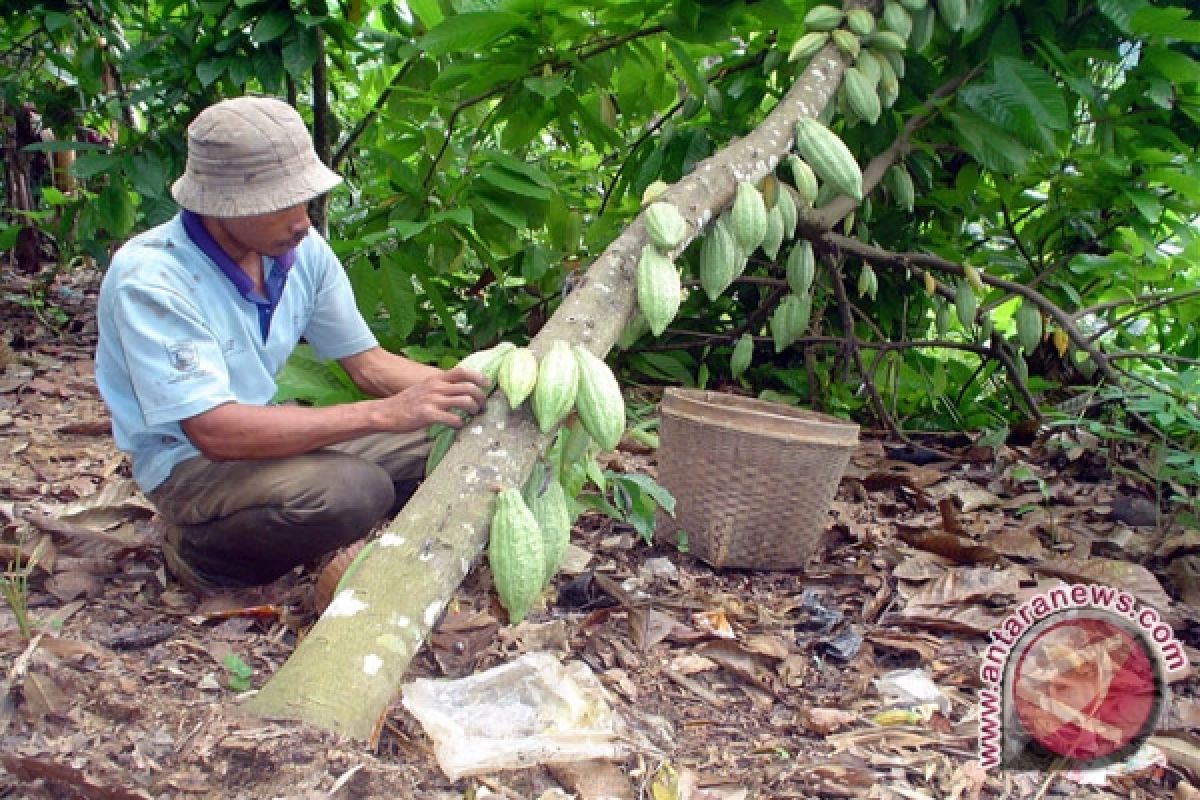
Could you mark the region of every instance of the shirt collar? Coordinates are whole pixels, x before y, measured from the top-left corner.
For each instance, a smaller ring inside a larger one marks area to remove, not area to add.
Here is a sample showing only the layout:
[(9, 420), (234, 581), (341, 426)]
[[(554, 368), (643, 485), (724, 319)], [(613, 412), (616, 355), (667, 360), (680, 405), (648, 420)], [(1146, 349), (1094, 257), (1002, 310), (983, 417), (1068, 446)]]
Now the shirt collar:
[[(235, 286), (241, 295), (249, 299), (254, 296), (254, 286), (253, 282), (211, 235), (204, 226), (199, 215), (185, 209), (181, 211), (182, 224), (189, 237), (218, 267), (222, 272)], [(295, 261), (296, 253), (294, 248), (273, 259), (275, 266), (285, 272), (291, 268)]]

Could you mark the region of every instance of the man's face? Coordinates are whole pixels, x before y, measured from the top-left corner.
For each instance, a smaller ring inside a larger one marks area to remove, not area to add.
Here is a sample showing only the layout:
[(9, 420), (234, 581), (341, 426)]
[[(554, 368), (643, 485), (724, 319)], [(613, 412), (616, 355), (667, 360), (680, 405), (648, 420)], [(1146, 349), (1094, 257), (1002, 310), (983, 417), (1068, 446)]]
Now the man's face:
[(305, 204), (301, 204), (275, 212), (246, 217), (220, 219), (220, 224), (226, 235), (242, 248), (270, 257), (278, 257), (296, 246), (305, 238), (311, 225)]

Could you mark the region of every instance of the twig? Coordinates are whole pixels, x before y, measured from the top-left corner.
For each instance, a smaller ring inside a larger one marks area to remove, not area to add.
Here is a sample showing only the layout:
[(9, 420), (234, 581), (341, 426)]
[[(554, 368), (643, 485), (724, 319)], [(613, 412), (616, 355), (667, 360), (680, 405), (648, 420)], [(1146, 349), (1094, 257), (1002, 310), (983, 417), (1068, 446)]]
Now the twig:
[(890, 433), (907, 441), (888, 411), (874, 384), (873, 376), (868, 372), (858, 344), (851, 302), (846, 291), (840, 265), (831, 265), (827, 271), (837, 300), (845, 337), (845, 349), (856, 364), (864, 387), (880, 421)]

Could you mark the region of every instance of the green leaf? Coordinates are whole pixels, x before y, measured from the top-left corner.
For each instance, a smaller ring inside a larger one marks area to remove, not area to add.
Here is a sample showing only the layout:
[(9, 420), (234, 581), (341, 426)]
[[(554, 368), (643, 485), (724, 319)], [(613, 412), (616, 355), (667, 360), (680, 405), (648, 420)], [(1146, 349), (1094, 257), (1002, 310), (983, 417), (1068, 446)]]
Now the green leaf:
[(271, 402), (278, 403), (296, 400), (319, 406), (327, 406), (362, 399), (362, 394), (355, 389), (336, 362), (324, 362), (317, 358), (310, 345), (305, 344), (297, 347), (290, 356), (276, 377), (276, 392)]
[(1159, 46), (1148, 46), (1143, 49), (1141, 61), (1149, 68), (1157, 72), (1165, 78), (1175, 84), (1194, 83), (1200, 83), (1200, 62), (1178, 51)]
[(504, 202), (499, 199), (484, 195), (477, 195), (475, 199), (489, 212), (498, 219), (514, 229), (523, 230), (529, 227), (528, 219), (522, 209)]
[(1029, 151), (1019, 143), (999, 129), (977, 115), (967, 112), (949, 112), (947, 116), (956, 130), (965, 149), (983, 166), (1001, 173), (1014, 174), (1022, 170), (1029, 158)]
[(670, 514), (674, 515), (676, 501), (672, 494), (648, 475), (641, 473), (630, 473), (620, 476), (619, 480), (623, 483), (634, 486), (641, 492), (653, 499), (655, 503)]
[(256, 43), (261, 44), (273, 41), (279, 38), (292, 26), (293, 16), (290, 11), (273, 10), (261, 17), (252, 30), (251, 39)]
[(1148, 5), (1144, 0), (1098, 0), (1097, 5), (1098, 9), (1114, 23), (1121, 32), (1126, 33), (1131, 33), (1131, 22), (1135, 13)]
[(1147, 5), (1133, 14), (1130, 25), (1130, 32), (1135, 35), (1160, 36), (1170, 39), (1193, 43), (1200, 43), (1200, 21), (1190, 19), (1191, 15), (1187, 7), (1158, 8)]
[(132, 229), (136, 219), (136, 210), (133, 197), (122, 181), (112, 180), (104, 188), (97, 199), (98, 218), (102, 226), (116, 238), (125, 237)]
[(707, 82), (698, 70), (694, 61), (686, 52), (680, 42), (672, 36), (666, 36), (666, 43), (679, 68), (684, 81), (693, 97), (704, 98), (707, 86)]
[(1038, 67), (1026, 61), (1008, 57), (999, 57), (995, 60), (993, 71), (996, 85), (1002, 98), (1009, 104), (1010, 108), (1027, 110), (1038, 124), (1057, 130), (1065, 130), (1069, 122), (1067, 107), (1060, 88), (1053, 77)]
[(196, 68), (196, 75), (203, 87), (207, 88), (217, 81), (225, 71), (228, 65), (227, 60), (223, 58), (204, 61), (198, 64)]
[(504, 35), (526, 26), (527, 22), (523, 16), (505, 12), (476, 12), (452, 16), (439, 23), (417, 42), (420, 49), (434, 56), (463, 51), (477, 51)]
[(21, 148), (21, 152), (31, 152), (98, 151), (104, 151), (108, 149), (105, 145), (95, 144), (70, 140), (56, 140), (31, 143)]
[(510, 172), (488, 165), (479, 170), (477, 177), (481, 180), (507, 192), (521, 195), (541, 200), (549, 199), (554, 194), (551, 190), (514, 175)]
[(287, 73), (297, 80), (303, 80), (312, 69), (316, 62), (318, 51), (316, 38), (317, 34), (315, 30), (302, 30), (297, 32), (296, 36), (285, 44), (282, 51), (282, 61)]
[(528, 77), (524, 79), (523, 83), (526, 88), (535, 93), (549, 100), (558, 96), (566, 87), (566, 81), (559, 75)]
[(661, 380), (665, 380), (685, 386), (694, 386), (694, 378), (688, 366), (682, 362), (689, 357), (681, 353), (667, 353), (645, 352), (632, 354), (629, 358), (629, 363), (631, 368), (648, 376)]
[(407, 6), (416, 19), (428, 30), (433, 28), (445, 18), (438, 0), (408, 0)]

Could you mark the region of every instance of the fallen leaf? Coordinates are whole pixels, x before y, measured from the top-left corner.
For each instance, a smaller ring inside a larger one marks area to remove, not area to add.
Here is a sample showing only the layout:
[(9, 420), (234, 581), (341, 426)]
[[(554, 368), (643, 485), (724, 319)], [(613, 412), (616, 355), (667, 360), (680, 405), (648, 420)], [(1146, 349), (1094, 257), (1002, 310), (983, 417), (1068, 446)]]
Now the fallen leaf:
[(1001, 557), (992, 549), (951, 533), (944, 533), (933, 531), (918, 533), (899, 531), (896, 537), (915, 548), (941, 556), (957, 564), (969, 565), (982, 564), (996, 564), (1004, 561)]
[(850, 725), (857, 721), (858, 715), (854, 712), (831, 708), (803, 708), (798, 713), (798, 721), (806, 730), (823, 736)]
[(1114, 559), (1092, 558), (1088, 559), (1061, 558), (1051, 560), (1037, 566), (1037, 572), (1058, 577), (1073, 583), (1098, 583), (1127, 591), (1141, 601), (1164, 613), (1171, 607), (1171, 600), (1154, 575), (1141, 565)]

